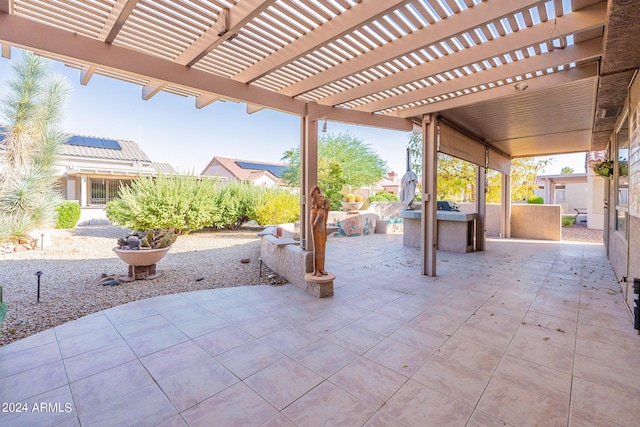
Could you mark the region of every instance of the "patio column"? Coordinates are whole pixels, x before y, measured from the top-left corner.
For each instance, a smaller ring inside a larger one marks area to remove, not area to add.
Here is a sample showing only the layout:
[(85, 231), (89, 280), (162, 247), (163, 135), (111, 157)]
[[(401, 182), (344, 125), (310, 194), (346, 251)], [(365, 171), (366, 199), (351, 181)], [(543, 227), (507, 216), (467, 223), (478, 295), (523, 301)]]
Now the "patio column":
[(422, 156), (422, 186), (423, 190), (421, 206), (422, 213), (421, 218), (421, 238), (422, 275), (436, 276), (437, 221), (436, 213), (437, 209), (437, 120), (435, 113), (423, 116), (422, 125), (422, 139), (423, 143)]
[(486, 168), (478, 165), (476, 171), (477, 171), (476, 178), (476, 207), (477, 215), (475, 235), (476, 241), (475, 249), (478, 251), (484, 251), (486, 244), (486, 234), (485, 230), (486, 228), (485, 224), (486, 218)]
[(87, 205), (87, 179), (86, 175), (81, 175), (80, 178), (80, 206), (82, 207), (86, 207)]
[(511, 236), (510, 218), (511, 214), (511, 176), (503, 173), (502, 177), (502, 236), (505, 238), (510, 238)]
[(309, 224), (310, 206), (308, 202), (308, 195), (312, 186), (317, 185), (318, 142), (318, 107), (317, 103), (308, 103), (306, 115), (301, 118), (301, 139), (300, 162), (300, 177), (301, 181), (300, 186), (301, 208), (300, 228), (301, 238), (301, 248), (305, 250), (312, 250), (310, 238), (312, 232)]

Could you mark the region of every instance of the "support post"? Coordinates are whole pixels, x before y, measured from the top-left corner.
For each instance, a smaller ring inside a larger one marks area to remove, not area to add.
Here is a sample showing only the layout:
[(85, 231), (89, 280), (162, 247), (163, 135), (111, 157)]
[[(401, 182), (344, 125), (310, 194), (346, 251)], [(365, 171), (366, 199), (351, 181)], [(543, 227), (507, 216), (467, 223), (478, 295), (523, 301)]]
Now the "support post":
[(486, 168), (478, 165), (476, 171), (476, 207), (477, 215), (475, 235), (475, 251), (484, 251), (486, 246), (486, 177)]
[(437, 119), (435, 114), (431, 114), (423, 116), (422, 127), (422, 186), (423, 190), (421, 206), (422, 211), (421, 222), (421, 238), (422, 275), (436, 276), (437, 223)]
[(87, 176), (85, 175), (81, 175), (80, 180), (81, 180), (80, 185), (80, 206), (82, 207), (86, 207), (87, 205), (88, 200), (87, 191)]
[(511, 176), (503, 173), (502, 176), (502, 236), (505, 238), (511, 238)]
[(311, 226), (309, 222), (310, 208), (310, 204), (308, 198), (309, 192), (312, 186), (317, 185), (318, 142), (318, 107), (317, 103), (307, 103), (307, 114), (301, 120), (300, 180), (301, 216), (300, 220), (301, 248), (305, 250), (312, 250), (311, 237), (312, 233)]

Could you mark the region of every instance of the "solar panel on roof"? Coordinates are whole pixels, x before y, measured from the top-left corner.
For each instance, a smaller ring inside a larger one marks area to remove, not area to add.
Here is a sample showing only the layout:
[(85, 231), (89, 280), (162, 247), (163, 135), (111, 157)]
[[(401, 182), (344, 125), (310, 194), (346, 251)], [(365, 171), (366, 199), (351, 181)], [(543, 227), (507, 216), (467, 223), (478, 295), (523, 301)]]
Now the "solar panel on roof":
[(113, 149), (120, 150), (122, 149), (120, 145), (116, 140), (104, 139), (88, 137), (84, 137), (75, 135), (70, 138), (67, 142), (67, 144), (71, 145), (88, 147), (101, 148)]
[(288, 168), (287, 166), (274, 165), (257, 163), (236, 161), (235, 163), (240, 167), (244, 169), (265, 170), (271, 173), (275, 176), (280, 178), (282, 175)]

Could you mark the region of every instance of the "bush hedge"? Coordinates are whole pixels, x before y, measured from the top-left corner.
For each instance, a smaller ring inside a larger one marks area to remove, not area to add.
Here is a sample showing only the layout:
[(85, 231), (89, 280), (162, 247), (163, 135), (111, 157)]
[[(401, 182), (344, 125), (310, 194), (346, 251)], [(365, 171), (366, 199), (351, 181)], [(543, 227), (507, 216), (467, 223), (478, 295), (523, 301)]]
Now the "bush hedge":
[(543, 197), (533, 195), (535, 196), (531, 196), (527, 199), (527, 203), (530, 204), (544, 204), (544, 200)]
[(109, 202), (106, 207), (107, 219), (123, 226), (136, 230), (172, 228), (180, 235), (206, 227), (236, 229), (249, 220), (254, 220), (263, 225), (294, 221), (298, 219), (300, 210), (298, 197), (286, 191), (256, 186), (249, 183), (232, 182), (223, 184), (215, 180), (203, 179), (193, 176), (160, 176), (156, 178), (148, 177), (141, 177), (134, 180), (130, 186), (121, 187), (117, 198)]
[(81, 211), (79, 203), (72, 201), (64, 201), (58, 205), (56, 209), (57, 215), (57, 221), (56, 228), (65, 229), (74, 228), (77, 224), (79, 220), (81, 215)]
[(379, 192), (368, 198), (369, 203), (370, 202), (395, 202), (399, 201), (399, 198), (393, 194), (388, 192)]

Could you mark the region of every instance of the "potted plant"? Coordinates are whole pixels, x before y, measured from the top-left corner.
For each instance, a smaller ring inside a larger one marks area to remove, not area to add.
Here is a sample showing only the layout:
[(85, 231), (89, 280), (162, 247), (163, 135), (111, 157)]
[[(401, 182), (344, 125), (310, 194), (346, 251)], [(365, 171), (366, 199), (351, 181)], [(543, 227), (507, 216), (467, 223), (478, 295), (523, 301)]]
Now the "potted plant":
[(594, 164), (592, 168), (596, 174), (604, 178), (609, 178), (613, 176), (613, 160), (605, 160), (601, 162)]

